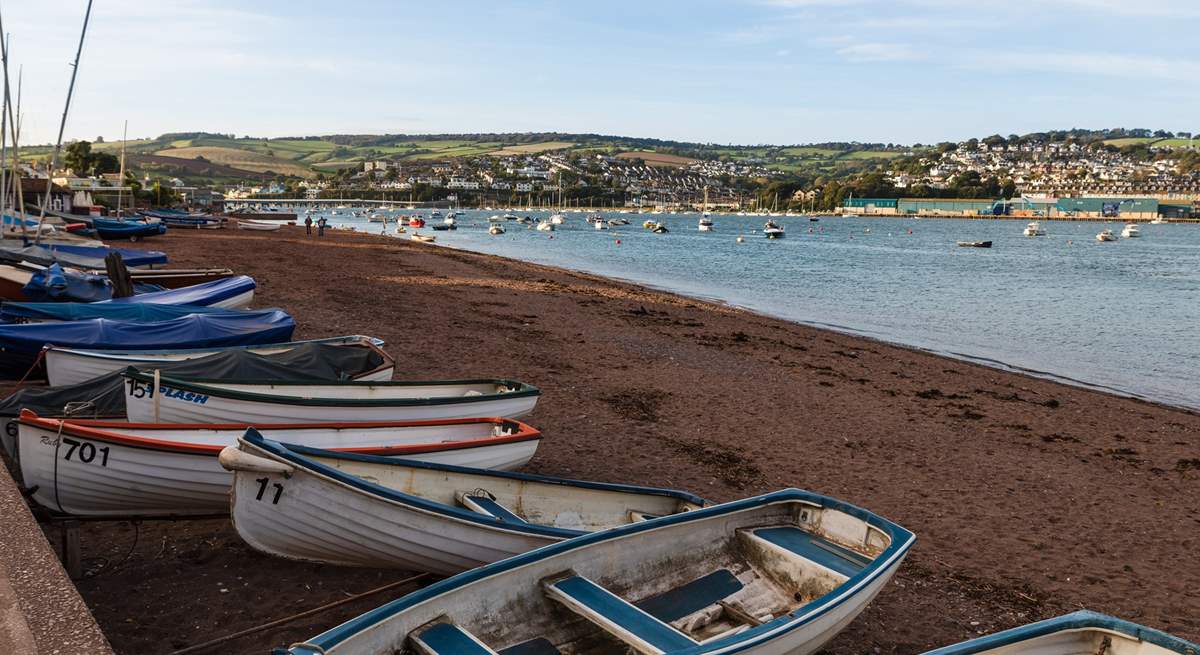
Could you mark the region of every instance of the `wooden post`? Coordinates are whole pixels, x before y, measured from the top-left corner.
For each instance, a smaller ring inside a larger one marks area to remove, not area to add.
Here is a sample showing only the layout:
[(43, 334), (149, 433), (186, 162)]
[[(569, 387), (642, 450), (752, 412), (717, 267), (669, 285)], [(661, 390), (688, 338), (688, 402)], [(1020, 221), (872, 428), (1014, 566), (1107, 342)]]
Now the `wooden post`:
[(134, 292), (131, 276), (128, 271), (123, 261), (121, 254), (116, 252), (111, 252), (105, 256), (105, 264), (107, 273), (112, 285), (113, 291), (112, 296), (115, 298), (121, 298), (133, 296)]
[(82, 570), (79, 535), (79, 521), (68, 520), (62, 523), (62, 533), (63, 565), (71, 579), (82, 579)]

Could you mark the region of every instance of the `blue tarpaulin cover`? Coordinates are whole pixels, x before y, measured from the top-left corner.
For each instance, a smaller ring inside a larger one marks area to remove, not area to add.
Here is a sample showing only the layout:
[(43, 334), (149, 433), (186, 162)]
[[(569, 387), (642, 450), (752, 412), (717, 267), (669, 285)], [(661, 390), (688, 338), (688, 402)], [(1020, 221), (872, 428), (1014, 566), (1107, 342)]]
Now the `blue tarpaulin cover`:
[(170, 320), (151, 322), (135, 322), (99, 318), (80, 321), (0, 325), (0, 371), (13, 378), (23, 375), (36, 360), (43, 347), (48, 344), (69, 347), (95, 349), (167, 349), (206, 348), (288, 342), (296, 325), (291, 316), (280, 310), (207, 314), (193, 314)]
[(130, 297), (116, 298), (104, 301), (111, 303), (154, 303), (161, 304), (210, 306), (253, 290), (257, 287), (254, 279), (248, 276), (240, 275), (185, 287), (135, 295)]
[(245, 314), (241, 310), (189, 305), (171, 305), (147, 303), (79, 303), (73, 302), (45, 303), (4, 302), (0, 309), (0, 322), (9, 323), (36, 321), (73, 321), (100, 318), (138, 322), (149, 322), (169, 320), (195, 313), (213, 314), (222, 313)]
[(121, 254), (126, 267), (138, 267), (152, 265), (162, 265), (167, 263), (167, 257), (165, 253), (158, 251), (146, 251), (124, 248), (114, 248), (106, 246), (93, 246), (58, 244), (40, 244), (51, 250), (95, 258), (102, 261), (109, 252), (117, 252)]
[[(105, 301), (111, 298), (112, 292), (111, 284), (106, 276), (64, 270), (59, 264), (52, 264), (44, 270), (33, 273), (30, 280), (22, 289), (24, 295), (34, 301), (89, 302)], [(151, 284), (134, 282), (135, 294), (155, 293), (163, 291), (163, 287)]]

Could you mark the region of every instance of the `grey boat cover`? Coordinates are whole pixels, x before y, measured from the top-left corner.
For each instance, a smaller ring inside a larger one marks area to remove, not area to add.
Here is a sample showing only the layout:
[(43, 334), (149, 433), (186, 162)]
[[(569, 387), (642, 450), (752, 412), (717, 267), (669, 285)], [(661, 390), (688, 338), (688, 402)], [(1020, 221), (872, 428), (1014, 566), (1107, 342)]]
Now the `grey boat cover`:
[[(376, 350), (361, 346), (308, 343), (282, 353), (260, 354), (234, 349), (195, 359), (162, 364), (154, 367), (178, 377), (240, 381), (331, 381), (348, 380), (379, 367), (385, 362)], [(24, 407), (46, 417), (60, 417), (69, 403), (78, 408), (70, 414), (76, 418), (117, 418), (125, 416), (125, 389), (120, 370), (76, 385), (53, 387), (29, 387), (18, 390), (0, 402), (0, 417), (16, 417)]]

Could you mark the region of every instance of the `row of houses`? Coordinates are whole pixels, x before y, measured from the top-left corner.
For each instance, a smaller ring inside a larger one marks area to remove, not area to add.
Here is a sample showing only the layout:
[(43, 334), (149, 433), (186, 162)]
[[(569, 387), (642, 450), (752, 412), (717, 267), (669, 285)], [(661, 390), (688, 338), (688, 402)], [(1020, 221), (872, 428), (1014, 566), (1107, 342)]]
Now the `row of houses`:
[(1025, 217), (1034, 218), (1151, 220), (1159, 217), (1168, 218), (1200, 217), (1200, 200), (1182, 199), (1163, 199), (1147, 197), (1066, 197), (1025, 196), (1007, 200), (1003, 199), (899, 198), (848, 198), (839, 212), (844, 215), (851, 214), (885, 216), (972, 217)]

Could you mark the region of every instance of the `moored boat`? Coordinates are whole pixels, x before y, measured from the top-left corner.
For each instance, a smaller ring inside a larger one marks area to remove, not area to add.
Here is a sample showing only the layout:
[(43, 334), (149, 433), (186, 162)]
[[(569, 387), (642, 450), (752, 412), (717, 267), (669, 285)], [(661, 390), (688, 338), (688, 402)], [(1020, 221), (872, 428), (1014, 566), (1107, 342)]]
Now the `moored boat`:
[(1136, 238), (1141, 236), (1141, 232), (1137, 225), (1133, 223), (1129, 223), (1124, 226), (1121, 233), (1121, 238)]
[(1110, 229), (1105, 229), (1096, 235), (1096, 240), (1100, 242), (1113, 242), (1117, 240), (1117, 238)]
[(957, 246), (961, 247), (984, 248), (992, 248), (992, 241), (988, 240), (986, 241), (958, 241)]
[[(27, 410), (19, 417), (17, 449), (24, 483), (37, 503), (54, 512), (76, 515), (152, 516), (227, 513), (230, 506), (229, 491), (233, 477), (217, 460), (222, 448), (238, 442), (248, 425), (141, 424), (112, 421), (79, 421), (42, 418)], [(535, 453), (542, 435), (532, 427), (512, 420), (480, 418), (429, 422), (297, 424), (268, 424), (252, 426), (269, 438), (319, 448), (489, 469), (510, 470), (524, 465)]]
[(196, 305), (236, 309), (246, 308), (253, 301), (256, 283), (252, 277), (241, 275), (214, 280), (186, 287), (147, 293), (140, 293), (132, 296), (99, 301), (109, 303), (148, 303), (182, 305)]
[(1046, 236), (1046, 231), (1041, 227), (1040, 222), (1034, 221), (1027, 224), (1027, 225), (1023, 232), (1023, 235), (1029, 237)]
[(410, 234), (410, 239), (420, 242), (425, 243), (432, 243), (436, 241), (436, 237), (432, 235), (426, 235), (415, 232)]
[(351, 378), (366, 381), (382, 381), (391, 379), (394, 372), (394, 360), (381, 348), (383, 341), (360, 335), (352, 335), (325, 339), (215, 348), (155, 350), (109, 350), (86, 348), (74, 348), (52, 345), (45, 349), (44, 356), (49, 386), (62, 386), (79, 384), (103, 375), (123, 370), (129, 367), (152, 368), (173, 362), (197, 359), (231, 350), (238, 350), (264, 355), (288, 352), (312, 344), (369, 350), (377, 354), (381, 363), (374, 369), (355, 373)]
[(505, 233), (505, 230), (503, 226), (499, 224), (492, 224), (488, 229), (489, 234), (494, 235), (500, 235)]
[(777, 239), (784, 238), (786, 234), (783, 228), (779, 224), (772, 220), (768, 220), (764, 225), (763, 233), (766, 238), (771, 239)]
[(281, 229), (283, 224), (276, 222), (259, 221), (247, 219), (240, 219), (236, 222), (239, 230), (260, 231), (277, 231)]
[[(250, 430), (237, 444), (221, 453), (221, 464), (234, 471), (231, 515), (241, 537), (256, 550), (287, 558), (354, 566), (389, 567), (452, 574), (589, 532), (704, 507), (705, 501), (690, 494), (671, 490), (577, 481), (516, 473), (501, 473), (435, 463), (421, 463), (353, 453), (338, 453), (279, 443)], [(278, 500), (262, 505), (256, 490), (263, 473), (269, 475), (268, 485), (284, 487)], [(309, 538), (295, 539), (297, 532), (308, 534)]]
[[(791, 489), (584, 535), (463, 573), (391, 602), (283, 651), (292, 655), (381, 655), (403, 652), (443, 655), (518, 653), (589, 655), (634, 652), (649, 655), (673, 654), (808, 655), (819, 650), (861, 612), (889, 581), (915, 541), (911, 532), (868, 511), (817, 494)], [(284, 485), (282, 504), (288, 493), (280, 470), (269, 478)]]
[(50, 345), (107, 349), (145, 348), (149, 349), (202, 348), (278, 343), (289, 340), (296, 325), (291, 316), (280, 310), (263, 311), (214, 314), (188, 314), (174, 319), (148, 322), (96, 319), (61, 322), (0, 325), (0, 376), (9, 376), (16, 379), (25, 375), (38, 363), (44, 347)]
[(532, 412), (541, 392), (536, 387), (513, 380), (481, 379), (423, 382), (417, 381), (363, 382), (292, 382), (228, 383), (217, 380), (182, 379), (130, 367), (123, 373), (128, 389), (126, 400), (127, 415), (132, 422), (234, 423), (382, 421), (427, 420), (489, 416), (516, 418)]
[(925, 655), (1194, 655), (1200, 652), (1200, 646), (1163, 632), (1113, 617), (1089, 611), (1078, 611), (1069, 614), (952, 645), (925, 653)]

